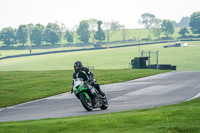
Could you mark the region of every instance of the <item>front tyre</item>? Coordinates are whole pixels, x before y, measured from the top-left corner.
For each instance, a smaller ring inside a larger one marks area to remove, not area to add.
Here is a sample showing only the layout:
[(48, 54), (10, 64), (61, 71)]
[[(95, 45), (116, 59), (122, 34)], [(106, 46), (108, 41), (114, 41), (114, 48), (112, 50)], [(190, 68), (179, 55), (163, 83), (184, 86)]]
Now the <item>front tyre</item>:
[(108, 108), (108, 102), (106, 97), (105, 97), (102, 102), (102, 106), (100, 107), (103, 111), (104, 110)]
[(88, 111), (92, 111), (93, 107), (92, 105), (92, 101), (90, 97), (89, 98), (88, 100), (85, 95), (86, 94), (81, 94), (80, 96), (80, 100), (84, 108)]

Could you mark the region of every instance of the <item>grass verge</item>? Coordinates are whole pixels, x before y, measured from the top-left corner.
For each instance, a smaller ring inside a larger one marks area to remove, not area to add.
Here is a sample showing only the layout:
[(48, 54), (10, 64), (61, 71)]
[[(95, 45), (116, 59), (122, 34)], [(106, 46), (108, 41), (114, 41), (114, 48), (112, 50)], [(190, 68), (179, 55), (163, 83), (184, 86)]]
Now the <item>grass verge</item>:
[[(58, 71), (4, 71), (0, 72), (0, 108), (17, 104), (42, 98), (62, 93), (70, 91), (70, 90), (72, 86), (72, 75), (73, 71), (72, 70), (60, 71), (62, 70)], [(122, 69), (116, 69), (111, 70), (95, 70), (91, 71), (97, 76), (95, 77), (100, 85), (105, 84), (120, 82), (139, 78), (157, 74), (162, 73), (168, 71), (158, 70), (142, 70)]]
[(165, 106), (151, 109), (146, 109), (130, 111), (115, 113), (96, 115), (85, 116), (77, 117), (64, 118), (54, 119), (49, 119), (28, 121), (14, 122), (8, 122), (0, 123), (0, 133), (10, 133), (12, 132), (19, 133), (52, 133), (60, 132), (58, 133), (91, 133), (95, 132), (104, 133), (117, 133), (115, 132), (132, 133), (134, 132), (139, 133), (151, 133), (149, 132), (156, 133), (180, 133), (178, 132), (187, 133), (195, 133), (200, 132), (200, 98), (198, 98), (193, 100), (174, 105)]

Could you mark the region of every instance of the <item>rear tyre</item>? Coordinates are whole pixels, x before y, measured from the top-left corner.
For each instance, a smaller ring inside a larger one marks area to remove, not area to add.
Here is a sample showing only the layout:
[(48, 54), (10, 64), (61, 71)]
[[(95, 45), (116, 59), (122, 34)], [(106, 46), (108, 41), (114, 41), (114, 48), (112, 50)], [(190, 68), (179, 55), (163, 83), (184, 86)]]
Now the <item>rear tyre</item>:
[(92, 101), (90, 97), (89, 98), (88, 100), (83, 93), (82, 95), (81, 93), (80, 98), (80, 100), (84, 108), (88, 111), (92, 111), (93, 107), (92, 105)]
[(106, 96), (103, 100), (102, 106), (100, 107), (103, 111), (104, 110), (108, 108), (108, 102)]

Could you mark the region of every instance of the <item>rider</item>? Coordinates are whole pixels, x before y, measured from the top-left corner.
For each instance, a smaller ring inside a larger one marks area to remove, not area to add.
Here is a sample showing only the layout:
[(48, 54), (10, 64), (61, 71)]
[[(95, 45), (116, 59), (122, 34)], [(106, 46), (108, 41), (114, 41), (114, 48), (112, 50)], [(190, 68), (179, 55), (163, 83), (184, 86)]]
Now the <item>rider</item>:
[(73, 82), (71, 92), (72, 94), (73, 92), (74, 79), (79, 78), (83, 78), (83, 81), (87, 81), (87, 80), (92, 83), (92, 86), (95, 87), (98, 92), (104, 97), (105, 95), (105, 93), (101, 91), (100, 87), (99, 86), (95, 80), (93, 79), (94, 77), (94, 75), (88, 68), (84, 67), (83, 66), (81, 61), (76, 61), (74, 64), (74, 70), (75, 70), (73, 74)]

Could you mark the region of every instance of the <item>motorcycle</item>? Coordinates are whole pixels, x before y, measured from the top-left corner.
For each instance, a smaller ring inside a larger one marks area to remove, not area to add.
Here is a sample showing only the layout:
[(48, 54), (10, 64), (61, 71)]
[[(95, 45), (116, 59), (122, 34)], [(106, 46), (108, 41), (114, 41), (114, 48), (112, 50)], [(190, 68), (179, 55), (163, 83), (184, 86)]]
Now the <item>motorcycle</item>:
[(103, 110), (104, 110), (108, 108), (108, 102), (106, 97), (101, 96), (101, 95), (92, 85), (91, 87), (91, 83), (87, 81), (83, 81), (83, 79), (81, 78), (77, 78), (74, 80), (73, 91), (78, 99), (80, 100), (83, 106), (87, 111), (91, 111), (95, 108), (99, 108)]

